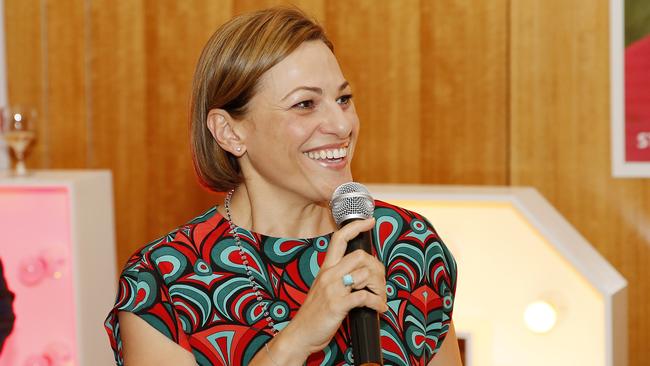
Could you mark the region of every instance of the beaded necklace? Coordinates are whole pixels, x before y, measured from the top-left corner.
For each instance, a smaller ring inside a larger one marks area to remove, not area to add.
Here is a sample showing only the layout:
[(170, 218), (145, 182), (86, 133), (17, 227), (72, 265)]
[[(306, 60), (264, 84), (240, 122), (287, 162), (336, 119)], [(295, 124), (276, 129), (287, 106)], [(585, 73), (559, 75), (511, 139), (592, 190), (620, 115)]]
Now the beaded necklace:
[[(226, 212), (226, 218), (229, 224), (231, 233), (238, 248), (240, 256), (251, 286), (255, 292), (258, 303), (262, 303), (263, 298), (260, 290), (261, 286), (256, 281), (254, 277), (247, 258), (238, 233), (237, 232), (237, 227), (233, 222), (231, 218), (230, 205), (232, 196), (234, 192), (234, 189), (229, 191), (225, 199), (224, 204)], [(269, 327), (274, 337), (279, 331), (274, 326), (274, 322), (268, 310), (269, 302), (263, 304), (263, 312)]]

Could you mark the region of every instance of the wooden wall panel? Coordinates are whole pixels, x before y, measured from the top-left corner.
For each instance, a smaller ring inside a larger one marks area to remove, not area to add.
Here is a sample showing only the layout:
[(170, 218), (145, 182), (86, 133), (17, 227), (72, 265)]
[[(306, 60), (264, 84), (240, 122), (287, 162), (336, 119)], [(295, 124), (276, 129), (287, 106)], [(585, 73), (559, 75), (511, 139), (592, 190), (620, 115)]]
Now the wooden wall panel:
[(8, 81), (8, 96), (10, 104), (35, 107), (39, 114), (38, 123), (40, 127), (37, 131), (37, 143), (31, 147), (31, 151), (26, 160), (28, 167), (41, 167), (44, 160), (48, 155), (47, 146), (48, 136), (45, 129), (47, 118), (43, 113), (43, 90), (41, 32), (42, 9), (40, 5), (40, 0), (27, 0), (23, 1), (5, 1), (4, 15), (5, 19), (6, 62)]
[[(508, 172), (507, 65), (507, 0), (475, 1), (444, 1), (423, 1), (420, 15), (422, 37), (420, 47), (422, 91), (421, 96), (422, 123), (420, 131), (421, 146), (419, 171), (423, 182), (449, 184), (508, 184)], [(402, 67), (409, 67), (406, 62)]]
[(91, 45), (88, 51), (91, 62), (90, 93), (90, 113), (92, 124), (92, 136), (90, 145), (93, 150), (90, 167), (110, 169), (113, 173), (117, 237), (118, 267), (122, 266), (130, 254), (137, 248), (153, 238), (149, 236), (148, 229), (150, 214), (147, 210), (146, 197), (150, 194), (147, 170), (149, 163), (148, 154), (148, 124), (146, 79), (145, 26), (146, 19), (144, 1), (130, 1), (115, 3), (111, 0), (93, 1), (89, 11), (91, 28)]
[(377, 6), (377, 2), (369, 0), (351, 2), (350, 1), (327, 1), (325, 25), (335, 48), (335, 52), (345, 75), (352, 87), (356, 109), (361, 122), (361, 132), (353, 164), (354, 178), (359, 181), (372, 182), (421, 182), (420, 149), (420, 139), (422, 124), (420, 113), (420, 69), (419, 46), (420, 33), (419, 14), (419, 1), (381, 2), (382, 6)]
[(87, 166), (89, 126), (86, 111), (88, 101), (86, 99), (86, 39), (87, 33), (84, 9), (84, 0), (51, 0), (45, 2), (45, 31), (43, 39), (46, 44), (44, 48), (44, 63), (45, 67), (44, 80), (45, 105), (43, 107), (46, 146), (48, 150), (47, 156), (43, 157), (44, 167), (53, 168), (83, 168)]
[(322, 22), (325, 20), (325, 0), (233, 0), (233, 14), (239, 14), (250, 11), (253, 11), (269, 7), (281, 5), (285, 6), (288, 5), (293, 5), (298, 7), (306, 13), (311, 16)]
[[(209, 194), (198, 186), (191, 159), (188, 128), (189, 106), (192, 78), (195, 66), (203, 47), (216, 28), (232, 16), (231, 4), (225, 1), (216, 6), (206, 6), (205, 1), (197, 1), (169, 2), (149, 1), (147, 7), (147, 90), (146, 107), (148, 115), (147, 124), (147, 154), (149, 163), (147, 173), (148, 182), (147, 189), (150, 194), (146, 195), (147, 212), (151, 213), (148, 219), (150, 237), (156, 237), (199, 214), (215, 204), (217, 197)], [(168, 19), (174, 19), (174, 27), (169, 26)], [(183, 50), (179, 53), (179, 44)]]
[(379, 182), (481, 184), (502, 184), (507, 182), (507, 98), (506, 1), (466, 4), (447, 1), (429, 2), (407, 1), (382, 3), (380, 7), (374, 1), (349, 2), (327, 1), (326, 27), (335, 45), (337, 55), (355, 90), (355, 100), (362, 125), (360, 141), (354, 164), (355, 179), (362, 181)]
[[(193, 70), (200, 51), (214, 29), (231, 16), (231, 10), (226, 6), (204, 8), (197, 2), (163, 2), (149, 1), (127, 2), (112, 7), (111, 2), (93, 1), (91, 15), (93, 27), (92, 85), (93, 117), (95, 156), (93, 167), (113, 169), (114, 174), (117, 218), (118, 260), (119, 266), (139, 247), (179, 225), (215, 203), (216, 197), (197, 185), (189, 153), (188, 117), (189, 95)], [(176, 26), (169, 27), (169, 19), (174, 19)]]
[(608, 9), (608, 1), (577, 0), (572, 2), (539, 0), (539, 1), (512, 2), (511, 57), (511, 178), (514, 185), (535, 186), (629, 281), (630, 365), (645, 365), (650, 356), (647, 341), (650, 337), (650, 205), (650, 181), (639, 179), (615, 179), (611, 178), (610, 155)]

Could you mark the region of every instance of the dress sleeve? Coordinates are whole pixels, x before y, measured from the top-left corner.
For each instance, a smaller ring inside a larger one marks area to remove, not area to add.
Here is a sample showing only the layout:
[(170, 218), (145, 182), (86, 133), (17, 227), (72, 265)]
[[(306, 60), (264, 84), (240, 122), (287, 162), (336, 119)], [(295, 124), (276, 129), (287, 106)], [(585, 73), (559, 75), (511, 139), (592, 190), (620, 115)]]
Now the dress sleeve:
[(425, 261), (427, 274), (425, 279), (428, 285), (435, 293), (433, 297), (429, 302), (427, 318), (426, 339), (428, 347), (433, 354), (437, 353), (447, 334), (451, 323), (456, 290), (457, 274), (457, 269), (456, 262), (453, 256), (433, 227), (430, 222), (426, 221), (428, 228), (434, 235), (431, 235), (426, 243), (425, 250)]
[(171, 340), (191, 352), (191, 348), (186, 335), (183, 331), (182, 325), (176, 312), (169, 294), (168, 288), (159, 272), (151, 262), (147, 255), (147, 251), (143, 250), (142, 252), (131, 257), (120, 276), (118, 286), (118, 290), (115, 304), (105, 321), (104, 325), (109, 337), (117, 365), (123, 365), (122, 341), (120, 335), (120, 326), (118, 316), (118, 311), (128, 311), (138, 316)]

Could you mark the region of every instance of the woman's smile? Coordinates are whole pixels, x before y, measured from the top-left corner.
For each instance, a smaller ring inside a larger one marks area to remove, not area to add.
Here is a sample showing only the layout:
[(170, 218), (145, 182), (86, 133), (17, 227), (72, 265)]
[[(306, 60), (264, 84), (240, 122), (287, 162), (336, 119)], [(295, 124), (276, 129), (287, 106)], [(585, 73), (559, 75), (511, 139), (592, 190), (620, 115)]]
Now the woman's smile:
[(348, 153), (348, 145), (329, 147), (325, 146), (310, 150), (302, 153), (308, 158), (323, 167), (330, 169), (338, 170), (344, 168), (348, 163), (347, 155)]

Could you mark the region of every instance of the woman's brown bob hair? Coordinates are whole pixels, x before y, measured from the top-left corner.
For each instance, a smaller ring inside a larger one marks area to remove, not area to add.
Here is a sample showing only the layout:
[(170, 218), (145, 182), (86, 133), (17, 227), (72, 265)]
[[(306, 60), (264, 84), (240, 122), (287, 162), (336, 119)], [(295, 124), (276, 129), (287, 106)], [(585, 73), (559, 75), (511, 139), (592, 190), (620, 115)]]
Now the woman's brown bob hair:
[(217, 108), (226, 110), (235, 119), (240, 119), (246, 115), (248, 103), (254, 95), (260, 78), (263, 74), (290, 54), (305, 41), (321, 40), (333, 51), (332, 43), (326, 38), (323, 28), (296, 7), (276, 7), (237, 16), (221, 26), (211, 37), (204, 48), (197, 65), (193, 81), (190, 122), (192, 155), (195, 169), (202, 184), (214, 191), (224, 192), (233, 189), (243, 181), (239, 165), (235, 157), (217, 144), (206, 125), (207, 117), (210, 110)]

